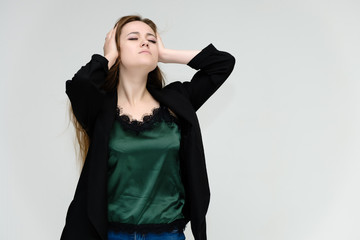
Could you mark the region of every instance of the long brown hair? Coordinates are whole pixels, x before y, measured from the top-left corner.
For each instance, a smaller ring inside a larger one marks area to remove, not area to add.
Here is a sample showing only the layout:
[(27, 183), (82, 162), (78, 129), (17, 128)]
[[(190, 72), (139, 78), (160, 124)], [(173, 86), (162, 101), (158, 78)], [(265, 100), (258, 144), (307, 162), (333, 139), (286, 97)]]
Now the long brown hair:
[[(70, 105), (70, 118), (75, 128), (76, 133), (76, 137), (78, 144), (78, 158), (80, 161), (81, 169), (84, 164), (89, 147), (91, 141), (87, 133), (79, 123), (76, 118)], [(136, 21), (140, 21), (145, 23), (151, 27), (155, 34), (157, 34), (157, 28), (154, 22), (147, 18), (143, 18), (138, 15), (129, 15), (120, 18), (115, 24), (114, 27), (117, 26), (115, 35), (115, 39), (118, 52), (120, 56), (120, 37), (121, 31), (124, 25), (130, 22)], [(115, 62), (113, 66), (109, 69), (103, 88), (107, 91), (112, 91), (116, 90), (119, 82), (120, 64), (120, 58), (118, 57)], [(150, 86), (154, 88), (162, 88), (164, 85), (164, 78), (162, 73), (158, 65), (153, 71), (149, 72), (147, 82), (147, 86)]]

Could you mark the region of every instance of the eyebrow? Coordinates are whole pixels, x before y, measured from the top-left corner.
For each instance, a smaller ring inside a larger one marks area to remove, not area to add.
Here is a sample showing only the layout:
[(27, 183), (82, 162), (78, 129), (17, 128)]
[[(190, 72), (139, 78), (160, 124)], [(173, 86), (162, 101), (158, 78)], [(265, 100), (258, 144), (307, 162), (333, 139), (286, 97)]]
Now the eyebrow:
[[(152, 36), (156, 38), (156, 36), (154, 34), (150, 33), (146, 33), (146, 36)], [(127, 36), (131, 34), (135, 34), (140, 35), (140, 33), (138, 32), (129, 32), (131, 33), (127, 34)]]

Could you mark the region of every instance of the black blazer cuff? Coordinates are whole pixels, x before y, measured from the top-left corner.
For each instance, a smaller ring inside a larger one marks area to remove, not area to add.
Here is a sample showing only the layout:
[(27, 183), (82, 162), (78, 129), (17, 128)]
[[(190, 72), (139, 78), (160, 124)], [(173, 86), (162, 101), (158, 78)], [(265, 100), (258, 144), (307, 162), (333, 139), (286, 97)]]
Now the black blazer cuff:
[(103, 56), (99, 54), (93, 54), (92, 56), (92, 60), (94, 60), (100, 63), (102, 66), (105, 72), (108, 73), (109, 69), (108, 68), (108, 60)]
[(202, 68), (202, 64), (206, 58), (210, 56), (213, 53), (219, 51), (213, 46), (214, 45), (210, 43), (207, 47), (206, 47), (200, 52), (192, 59), (190, 61), (187, 65), (197, 70)]

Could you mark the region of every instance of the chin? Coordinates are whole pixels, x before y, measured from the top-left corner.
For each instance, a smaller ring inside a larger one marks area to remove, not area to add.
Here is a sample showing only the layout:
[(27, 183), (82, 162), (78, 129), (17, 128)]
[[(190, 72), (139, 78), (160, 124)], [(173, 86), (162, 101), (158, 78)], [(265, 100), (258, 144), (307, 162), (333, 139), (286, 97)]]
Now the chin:
[(151, 63), (146, 63), (139, 65), (139, 67), (148, 69), (149, 72), (153, 71), (157, 66), (157, 63), (153, 62)]
[(150, 72), (154, 70), (157, 66), (157, 62), (153, 61), (136, 61), (132, 62), (123, 62), (124, 67), (130, 69), (142, 69), (148, 71), (146, 72)]

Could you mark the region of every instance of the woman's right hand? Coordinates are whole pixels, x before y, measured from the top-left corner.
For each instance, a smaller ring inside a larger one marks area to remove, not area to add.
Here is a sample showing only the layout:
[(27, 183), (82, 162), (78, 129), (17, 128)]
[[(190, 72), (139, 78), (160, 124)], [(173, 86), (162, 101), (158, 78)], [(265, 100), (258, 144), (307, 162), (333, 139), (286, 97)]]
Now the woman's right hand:
[(108, 66), (109, 70), (112, 67), (118, 57), (118, 51), (116, 45), (115, 37), (117, 25), (114, 28), (108, 32), (106, 36), (104, 45), (103, 49), (104, 53), (104, 57), (109, 61)]

